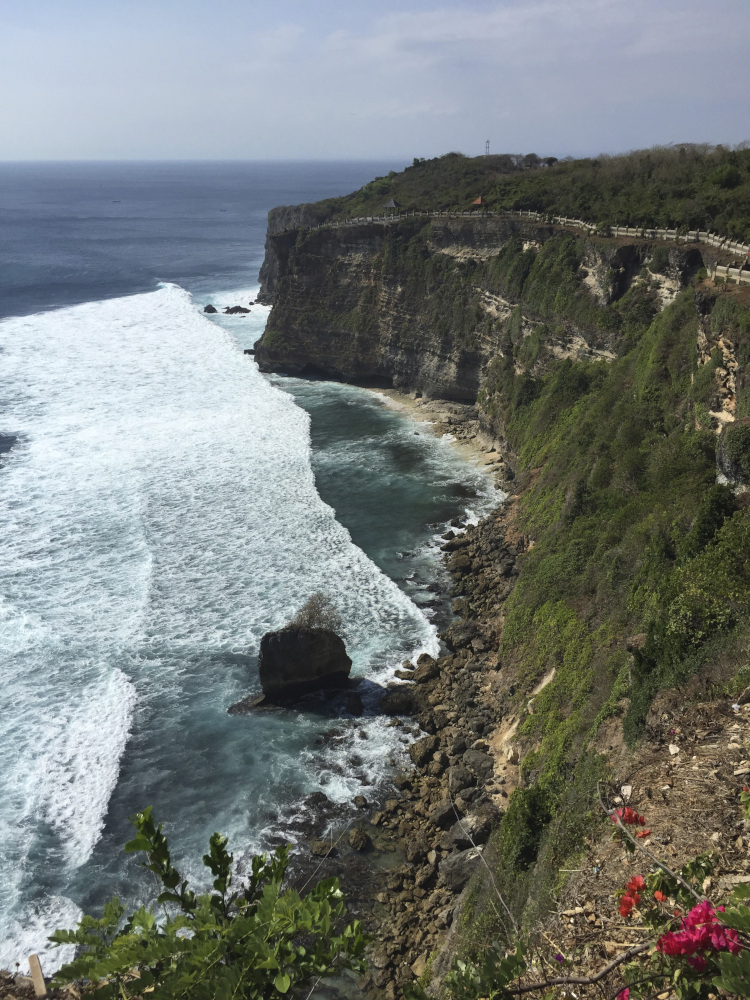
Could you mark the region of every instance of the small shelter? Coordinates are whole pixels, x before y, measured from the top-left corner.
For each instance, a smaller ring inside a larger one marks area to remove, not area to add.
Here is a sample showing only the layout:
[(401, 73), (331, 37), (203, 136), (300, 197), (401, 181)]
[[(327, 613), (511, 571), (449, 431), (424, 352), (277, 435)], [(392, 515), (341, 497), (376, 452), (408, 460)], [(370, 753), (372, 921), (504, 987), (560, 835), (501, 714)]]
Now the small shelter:
[(481, 210), (486, 208), (486, 203), (482, 196), (480, 196), (471, 203), (471, 210)]
[(400, 205), (392, 198), (382, 206), (387, 211), (397, 211)]

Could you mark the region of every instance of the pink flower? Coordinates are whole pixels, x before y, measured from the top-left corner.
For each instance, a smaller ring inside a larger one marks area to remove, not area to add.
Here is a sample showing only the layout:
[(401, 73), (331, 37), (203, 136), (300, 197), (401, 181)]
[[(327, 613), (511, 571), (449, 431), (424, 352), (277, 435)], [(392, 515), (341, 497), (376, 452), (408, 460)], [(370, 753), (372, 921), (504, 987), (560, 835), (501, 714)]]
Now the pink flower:
[[(692, 909), (682, 920), (682, 930), (678, 932), (667, 932), (657, 940), (657, 949), (667, 956), (681, 955), (692, 956), (687, 960), (699, 971), (705, 971), (706, 953), (725, 951), (736, 953), (741, 950), (736, 931), (721, 924), (716, 918), (716, 912), (710, 902), (704, 901)], [(721, 906), (718, 911), (724, 911)]]

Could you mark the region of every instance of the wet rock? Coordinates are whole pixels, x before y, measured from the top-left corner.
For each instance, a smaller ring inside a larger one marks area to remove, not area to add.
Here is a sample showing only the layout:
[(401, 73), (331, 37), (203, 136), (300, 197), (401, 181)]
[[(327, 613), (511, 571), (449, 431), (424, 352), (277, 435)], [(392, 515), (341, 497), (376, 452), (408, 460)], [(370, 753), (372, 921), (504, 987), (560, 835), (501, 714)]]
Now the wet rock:
[(360, 717), (364, 711), (364, 705), (361, 697), (362, 696), (355, 692), (351, 692), (345, 699), (344, 708), (345, 712), (356, 717)]
[(258, 662), (258, 671), (264, 693), (269, 700), (279, 703), (287, 703), (308, 692), (345, 686), (348, 682), (352, 662), (347, 654), (343, 640), (334, 631), (291, 626), (284, 629), (267, 633), (262, 637)]
[(386, 692), (379, 705), (380, 711), (388, 715), (401, 716), (405, 715), (410, 716), (418, 714), (423, 707), (419, 696), (412, 685), (389, 685)]
[(243, 315), (249, 313), (251, 309), (238, 305), (233, 306), (224, 309), (224, 314), (229, 315)]
[(311, 840), (308, 845), (311, 853), (315, 856), (324, 858), (335, 854), (335, 849), (329, 840)]
[(217, 314), (217, 309), (213, 305), (209, 303), (204, 308), (203, 312), (207, 314)]
[(358, 795), (353, 798), (352, 802), (357, 808), (362, 809), (367, 808), (368, 804), (368, 801), (366, 797), (362, 795)]
[(416, 684), (425, 683), (435, 678), (439, 675), (439, 668), (436, 661), (432, 658), (424, 654), (419, 658), (417, 667), (413, 675), (413, 679)]
[(350, 847), (357, 852), (363, 852), (372, 848), (372, 842), (369, 836), (359, 827), (354, 827), (349, 831), (348, 840)]

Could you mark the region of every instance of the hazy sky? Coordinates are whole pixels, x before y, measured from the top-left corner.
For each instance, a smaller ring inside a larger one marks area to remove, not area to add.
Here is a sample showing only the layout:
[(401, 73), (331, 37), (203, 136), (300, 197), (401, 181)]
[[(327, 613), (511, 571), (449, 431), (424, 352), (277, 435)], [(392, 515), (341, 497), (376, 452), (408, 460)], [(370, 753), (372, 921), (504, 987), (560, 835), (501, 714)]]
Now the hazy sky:
[(440, 4), (434, 0), (211, 0), (0, 0), (0, 159), (359, 158), (434, 156), (454, 149), (476, 156), (489, 138), (492, 152), (535, 152), (541, 155), (581, 155), (683, 141), (736, 143), (750, 138), (750, 0), (478, 0)]

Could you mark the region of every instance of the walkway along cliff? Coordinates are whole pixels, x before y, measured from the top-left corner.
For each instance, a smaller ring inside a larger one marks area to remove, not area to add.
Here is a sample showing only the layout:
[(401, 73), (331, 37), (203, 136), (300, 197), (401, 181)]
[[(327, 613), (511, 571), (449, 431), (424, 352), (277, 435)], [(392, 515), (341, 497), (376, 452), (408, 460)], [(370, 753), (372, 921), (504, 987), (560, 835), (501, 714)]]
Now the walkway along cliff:
[(472, 407), (486, 447), (502, 453), (507, 503), (478, 526), (446, 539), (446, 556), (454, 581), (456, 619), (444, 635), (447, 655), (406, 670), (383, 706), (396, 717), (415, 715), (424, 733), (411, 748), (415, 770), (371, 821), (405, 839), (408, 858), (377, 899), (387, 912), (371, 979), (383, 996), (396, 997), (404, 980), (439, 976), (457, 949), (466, 951), (503, 932), (491, 886), (500, 887), (519, 928), (531, 929), (555, 909), (583, 845), (600, 827), (594, 803), (596, 781), (612, 772), (612, 746), (635, 745), (654, 730), (659, 692), (680, 685), (684, 701), (722, 691), (732, 697), (750, 678), (738, 670), (748, 644), (750, 520), (746, 490), (750, 480), (750, 290), (716, 276), (737, 251), (654, 236), (602, 235), (523, 216), (413, 216), (389, 222), (307, 227), (306, 207), (271, 213), (261, 296), (273, 306), (255, 357), (263, 370), (328, 377), (452, 401)]

